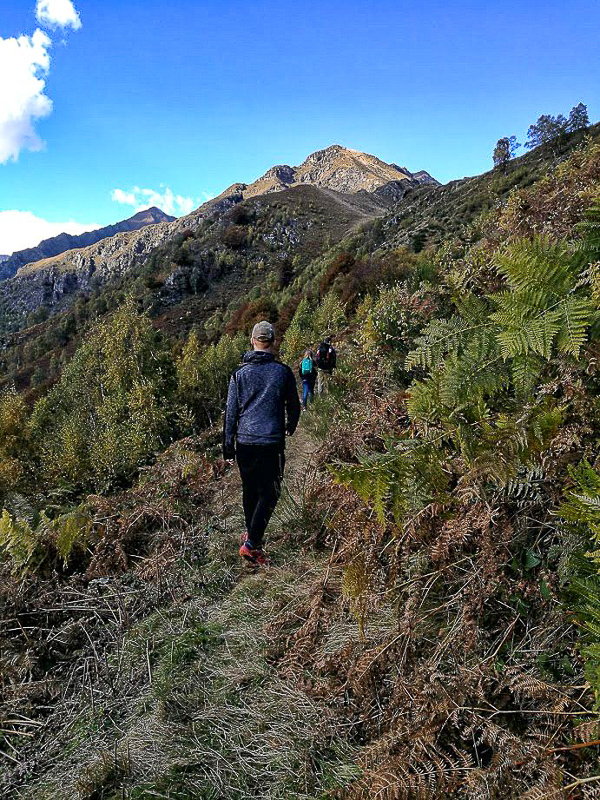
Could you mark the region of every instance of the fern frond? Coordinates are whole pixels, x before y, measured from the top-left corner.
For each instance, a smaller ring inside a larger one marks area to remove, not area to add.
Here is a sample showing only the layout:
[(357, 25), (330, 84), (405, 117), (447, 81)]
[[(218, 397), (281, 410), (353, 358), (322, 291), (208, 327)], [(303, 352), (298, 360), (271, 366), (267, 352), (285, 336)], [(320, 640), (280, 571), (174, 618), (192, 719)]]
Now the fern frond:
[(441, 363), (445, 355), (458, 350), (465, 335), (471, 327), (469, 321), (458, 316), (455, 316), (448, 320), (432, 320), (426, 327), (422, 335), (416, 339), (417, 348), (408, 353), (405, 362), (405, 368), (409, 370), (419, 366), (425, 369), (430, 369)]
[(600, 201), (596, 201), (585, 213), (585, 218), (582, 222), (575, 224), (575, 230), (581, 235), (581, 239), (575, 244), (576, 250), (588, 261), (592, 261), (600, 258)]
[(531, 240), (523, 239), (511, 244), (507, 249), (497, 255), (498, 269), (513, 290), (522, 291), (537, 287), (549, 296), (560, 296), (572, 288), (574, 281), (574, 270), (566, 243), (561, 241), (556, 242), (545, 236), (537, 236)]
[(558, 348), (577, 357), (580, 353), (581, 347), (587, 339), (587, 329), (591, 323), (594, 307), (590, 300), (583, 298), (569, 297), (562, 301), (560, 308), (562, 316), (562, 327), (558, 336)]

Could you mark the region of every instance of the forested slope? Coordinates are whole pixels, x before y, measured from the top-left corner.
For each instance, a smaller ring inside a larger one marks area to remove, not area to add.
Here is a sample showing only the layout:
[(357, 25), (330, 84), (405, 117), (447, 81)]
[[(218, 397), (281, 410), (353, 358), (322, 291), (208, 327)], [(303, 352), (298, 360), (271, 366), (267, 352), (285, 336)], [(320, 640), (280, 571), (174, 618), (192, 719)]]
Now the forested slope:
[[(198, 325), (169, 322), (169, 310), (140, 308), (145, 289), (114, 305), (70, 355), (38, 399), (7, 389), (0, 402), (0, 489), (5, 510), (0, 525), (0, 596), (1, 786), (8, 797), (320, 798), (593, 798), (599, 786), (600, 602), (598, 551), (600, 493), (598, 375), (600, 228), (600, 145), (590, 136), (552, 166), (553, 154), (530, 154), (547, 168), (461, 227), (452, 224), (439, 244), (420, 240), (410, 248), (396, 246), (403, 208), (340, 234), (331, 248), (299, 249), (297, 261), (266, 261), (268, 292), (251, 294)], [(241, 521), (235, 474), (218, 460), (219, 424), (228, 374), (239, 358), (251, 323), (264, 314), (279, 318), (282, 358), (292, 363), (325, 332), (335, 336), (339, 367), (328, 393), (309, 410), (290, 452), (288, 487), (271, 528), (272, 570), (248, 575), (236, 557)], [(250, 217), (220, 224), (218, 236), (249, 236)], [(239, 262), (228, 275), (241, 284), (258, 266)], [(176, 245), (193, 253), (185, 268), (195, 263), (195, 235)], [(509, 173), (490, 175), (508, 188)]]

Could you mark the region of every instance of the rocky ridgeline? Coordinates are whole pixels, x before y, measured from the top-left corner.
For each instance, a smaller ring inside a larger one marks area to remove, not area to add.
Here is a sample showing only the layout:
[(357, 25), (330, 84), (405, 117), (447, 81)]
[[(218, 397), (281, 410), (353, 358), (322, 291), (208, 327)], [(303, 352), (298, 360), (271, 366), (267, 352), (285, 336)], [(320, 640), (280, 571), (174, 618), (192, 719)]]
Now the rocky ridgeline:
[(11, 256), (0, 257), (0, 280), (5, 280), (14, 276), (20, 268), (26, 265), (59, 255), (67, 251), (90, 246), (102, 240), (124, 232), (135, 231), (148, 226), (163, 222), (175, 221), (175, 217), (167, 215), (155, 206), (141, 211), (127, 219), (105, 227), (75, 235), (63, 233), (43, 241), (35, 247), (16, 251)]
[(293, 167), (285, 164), (274, 166), (256, 181), (250, 184), (237, 184), (227, 189), (241, 191), (244, 197), (248, 197), (278, 191), (302, 184), (306, 184), (347, 194), (355, 194), (362, 191), (374, 192), (389, 183), (397, 183), (405, 181), (412, 186), (424, 183), (439, 183), (424, 170), (412, 174), (408, 169), (394, 164), (389, 164), (371, 155), (357, 151), (336, 144), (309, 155), (301, 165)]

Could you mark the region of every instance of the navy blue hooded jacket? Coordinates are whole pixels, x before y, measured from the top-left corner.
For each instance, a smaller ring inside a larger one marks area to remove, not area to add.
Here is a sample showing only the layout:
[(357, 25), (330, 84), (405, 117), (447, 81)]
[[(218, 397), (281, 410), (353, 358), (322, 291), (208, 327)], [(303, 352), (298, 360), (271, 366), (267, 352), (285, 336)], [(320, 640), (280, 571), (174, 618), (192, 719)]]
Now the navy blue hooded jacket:
[(293, 435), (300, 416), (300, 404), (294, 375), (289, 367), (275, 360), (273, 354), (263, 351), (251, 351), (244, 355), (241, 366), (236, 369), (231, 378), (229, 386), (223, 433), (223, 454), (225, 459), (235, 458), (235, 442), (251, 445), (263, 445), (279, 443), (284, 447), (286, 431)]

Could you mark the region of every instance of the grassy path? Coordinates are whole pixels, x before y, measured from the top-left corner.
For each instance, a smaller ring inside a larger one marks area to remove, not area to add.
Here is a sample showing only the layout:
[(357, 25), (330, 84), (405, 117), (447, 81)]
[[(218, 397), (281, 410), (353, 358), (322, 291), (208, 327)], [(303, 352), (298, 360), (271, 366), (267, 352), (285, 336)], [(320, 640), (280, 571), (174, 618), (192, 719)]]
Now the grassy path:
[(302, 667), (297, 674), (278, 670), (277, 663), (287, 644), (277, 635), (277, 621), (285, 620), (286, 637), (301, 629), (320, 582), (327, 569), (328, 554), (305, 550), (281, 529), (301, 505), (306, 476), (313, 468), (314, 444), (302, 427), (289, 442), (284, 495), (266, 538), (276, 566), (268, 570), (250, 571), (241, 563), (237, 552), (242, 522), (238, 469), (228, 471), (199, 535), (205, 543), (200, 565), (183, 558), (177, 563), (179, 594), (172, 593), (172, 602), (150, 611), (127, 631), (115, 652), (106, 654), (106, 669), (96, 680), (91, 702), (82, 695), (77, 711), (47, 751), (44, 778), (19, 789), (13, 797), (40, 800), (150, 798), (232, 800), (250, 798), (301, 800), (321, 797), (354, 774), (351, 749), (337, 729), (336, 718), (328, 702), (304, 691), (310, 667)]

